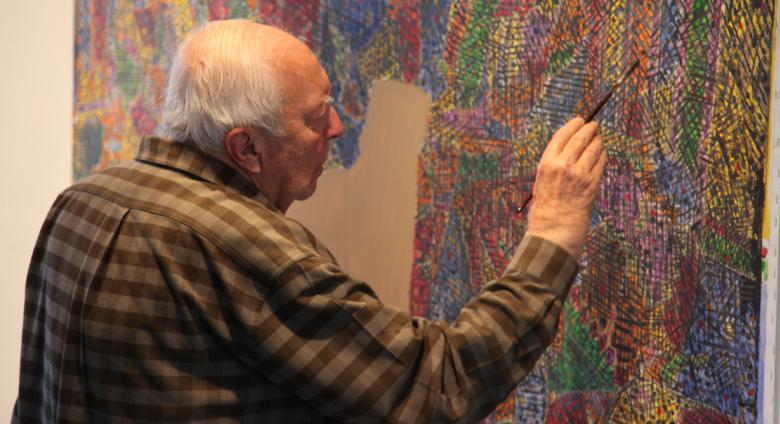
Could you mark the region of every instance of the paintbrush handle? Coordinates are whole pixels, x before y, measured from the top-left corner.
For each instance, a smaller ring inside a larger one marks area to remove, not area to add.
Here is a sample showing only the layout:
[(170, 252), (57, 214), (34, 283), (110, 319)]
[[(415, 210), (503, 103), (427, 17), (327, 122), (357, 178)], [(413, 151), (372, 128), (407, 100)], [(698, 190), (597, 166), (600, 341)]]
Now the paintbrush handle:
[(591, 122), (594, 118), (601, 110), (611, 97), (613, 93), (614, 92), (610, 90), (607, 94), (597, 105), (587, 117), (586, 116), (585, 122), (587, 123)]
[(591, 122), (594, 118), (601, 110), (611, 97), (612, 95), (633, 71), (637, 68), (639, 64), (639, 60), (634, 61), (627, 71), (623, 73), (619, 79), (611, 88), (605, 96), (589, 114), (585, 120), (586, 123)]

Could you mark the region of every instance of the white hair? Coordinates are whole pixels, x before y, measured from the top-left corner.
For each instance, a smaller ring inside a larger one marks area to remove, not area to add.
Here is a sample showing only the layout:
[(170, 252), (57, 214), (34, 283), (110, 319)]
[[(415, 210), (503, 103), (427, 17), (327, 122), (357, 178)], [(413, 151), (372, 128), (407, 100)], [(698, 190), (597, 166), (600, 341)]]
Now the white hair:
[(259, 36), (254, 23), (244, 20), (212, 21), (189, 36), (187, 40), (179, 47), (170, 71), (165, 100), (162, 136), (176, 141), (191, 142), (210, 155), (223, 160), (227, 159), (223, 144), (223, 138), (230, 129), (241, 126), (251, 126), (265, 130), (276, 136), (282, 135), (281, 114), (281, 98), (277, 72), (268, 51), (272, 46), (262, 44), (268, 42)]

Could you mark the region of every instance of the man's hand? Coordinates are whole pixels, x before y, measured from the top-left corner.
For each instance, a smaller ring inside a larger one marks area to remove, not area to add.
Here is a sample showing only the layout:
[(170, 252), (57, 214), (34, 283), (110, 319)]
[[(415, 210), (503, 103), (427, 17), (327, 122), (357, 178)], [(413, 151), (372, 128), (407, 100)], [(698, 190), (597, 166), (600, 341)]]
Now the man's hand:
[(533, 191), (533, 200), (529, 214), (527, 233), (545, 238), (560, 245), (576, 258), (581, 254), (586, 238), (592, 206), (599, 189), (607, 157), (601, 137), (597, 134), (599, 126), (595, 123), (585, 124), (583, 118), (574, 118), (554, 134), (540, 161)]

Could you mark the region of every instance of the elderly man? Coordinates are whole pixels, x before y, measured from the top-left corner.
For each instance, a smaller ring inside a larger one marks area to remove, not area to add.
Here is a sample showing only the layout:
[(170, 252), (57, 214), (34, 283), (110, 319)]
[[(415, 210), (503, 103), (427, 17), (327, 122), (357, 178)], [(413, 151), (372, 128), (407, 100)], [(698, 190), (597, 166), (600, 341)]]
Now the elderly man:
[(473, 422), (487, 415), (530, 370), (550, 342), (585, 239), (592, 202), (597, 193), (606, 158), (596, 126), (574, 118), (554, 135), (540, 162), (526, 234), (504, 276), (486, 285), (452, 324), (416, 318), (381, 303), (368, 285), (345, 274), (325, 247), (300, 224), (283, 215), (292, 202), (311, 197), (328, 153), (329, 141), (342, 133), (342, 124), (331, 104), (329, 79), (307, 46), (281, 30), (245, 21), (224, 21), (208, 24), (181, 46), (171, 72), (165, 110), (166, 138), (143, 139), (135, 162), (91, 176), (64, 191), (56, 200), (44, 224), (32, 258), (27, 282), (20, 385), (14, 422), (131, 422), (142, 421), (231, 422)]

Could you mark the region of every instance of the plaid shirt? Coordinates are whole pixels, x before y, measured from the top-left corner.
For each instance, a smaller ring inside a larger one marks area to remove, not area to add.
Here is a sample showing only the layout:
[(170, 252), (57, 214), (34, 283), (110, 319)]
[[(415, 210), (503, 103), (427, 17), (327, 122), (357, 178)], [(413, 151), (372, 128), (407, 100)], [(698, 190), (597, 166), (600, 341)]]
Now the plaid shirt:
[(89, 177), (64, 191), (56, 200), (40, 232), (27, 278), (20, 384), (13, 422), (130, 422), (149, 421), (226, 422), (473, 422), (488, 414), (532, 368), (553, 337), (561, 307), (577, 269), (576, 261), (558, 246), (539, 238), (524, 237), (505, 275), (485, 286), (452, 324), (411, 317), (407, 313), (381, 303), (368, 285), (345, 274), (325, 247), (300, 224), (284, 216), (247, 181), (225, 165), (184, 144), (153, 138), (143, 140), (136, 161)]

